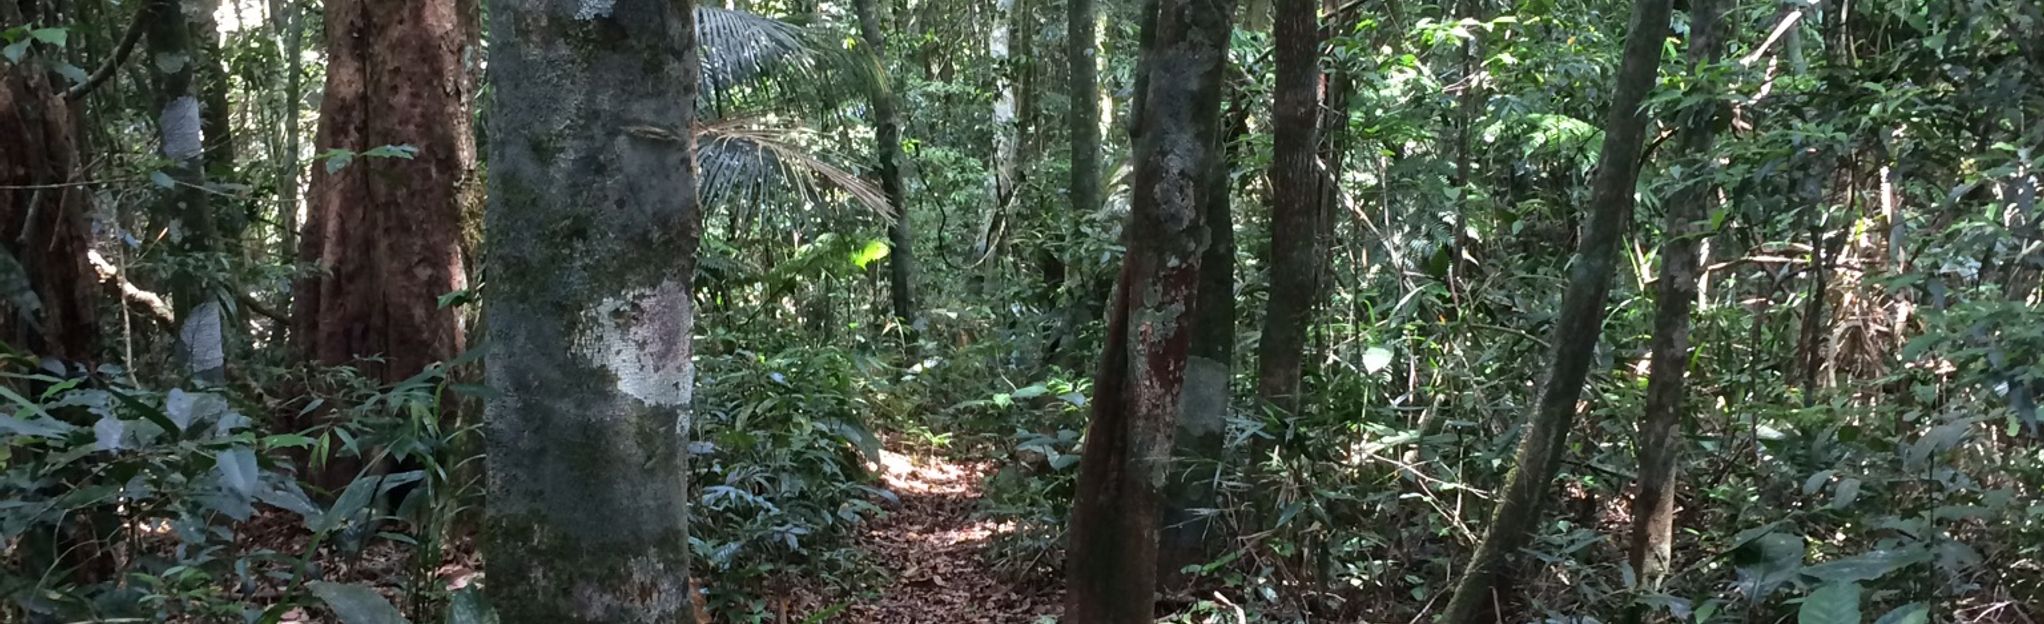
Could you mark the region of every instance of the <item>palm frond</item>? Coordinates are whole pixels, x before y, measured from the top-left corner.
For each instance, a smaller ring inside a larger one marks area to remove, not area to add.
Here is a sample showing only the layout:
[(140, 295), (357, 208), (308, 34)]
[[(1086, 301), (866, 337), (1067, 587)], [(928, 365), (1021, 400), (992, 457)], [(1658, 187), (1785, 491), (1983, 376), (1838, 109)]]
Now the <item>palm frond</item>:
[(731, 107), (741, 93), (754, 89), (777, 91), (779, 103), (806, 95), (825, 106), (834, 106), (853, 96), (863, 95), (876, 78), (866, 50), (847, 48), (826, 32), (747, 12), (708, 7), (696, 8), (697, 36), (701, 66), (699, 88), (712, 117), (736, 116), (715, 113)]
[(819, 179), (887, 221), (895, 219), (895, 212), (882, 191), (857, 175), (830, 163), (815, 153), (795, 143), (802, 129), (772, 126), (755, 117), (714, 121), (698, 125), (697, 132), (700, 199), (706, 204), (720, 204), (742, 197), (744, 192), (780, 179), (799, 196), (817, 198), (823, 195), (813, 182)]

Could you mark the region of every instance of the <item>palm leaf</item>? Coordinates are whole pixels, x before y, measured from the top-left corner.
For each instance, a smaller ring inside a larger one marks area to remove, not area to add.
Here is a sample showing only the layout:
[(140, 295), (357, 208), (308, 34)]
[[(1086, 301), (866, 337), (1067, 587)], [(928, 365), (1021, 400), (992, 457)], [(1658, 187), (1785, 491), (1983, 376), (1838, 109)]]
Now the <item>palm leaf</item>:
[(783, 180), (797, 196), (822, 200), (823, 194), (812, 181), (821, 180), (886, 220), (894, 219), (894, 210), (881, 190), (857, 175), (835, 165), (797, 144), (803, 130), (797, 127), (775, 126), (760, 118), (740, 118), (705, 123), (697, 127), (697, 162), (699, 170), (699, 197), (707, 205), (721, 204), (748, 196), (749, 192), (759, 190), (770, 180)]

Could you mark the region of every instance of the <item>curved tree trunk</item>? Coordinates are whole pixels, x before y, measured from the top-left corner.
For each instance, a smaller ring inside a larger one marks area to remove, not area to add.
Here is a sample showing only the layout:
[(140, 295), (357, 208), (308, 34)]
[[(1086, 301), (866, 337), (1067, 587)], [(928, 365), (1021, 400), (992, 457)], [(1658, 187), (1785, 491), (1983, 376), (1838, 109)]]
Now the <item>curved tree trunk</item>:
[(1272, 123), (1274, 130), (1270, 179), (1272, 194), (1271, 255), (1269, 265), (1270, 290), (1266, 316), (1258, 347), (1258, 395), (1261, 400), (1288, 413), (1296, 410), (1305, 347), (1312, 311), (1318, 301), (1323, 268), (1320, 234), (1323, 218), (1323, 199), (1317, 135), (1322, 84), (1319, 66), (1320, 34), (1315, 0), (1277, 0), (1274, 9), (1275, 78)]
[[(14, 348), (67, 361), (91, 360), (97, 335), (94, 288), (98, 281), (88, 264), (89, 230), (86, 218), (91, 197), (83, 186), (66, 186), (77, 181), (78, 155), (73, 141), (71, 112), (62, 92), (32, 54), (18, 64), (0, 59), (0, 146), (0, 198), (0, 312), (0, 340)], [(13, 0), (0, 0), (0, 28), (20, 23), (21, 17)]]
[(463, 63), (468, 19), (474, 19), (473, 0), (329, 0), (325, 11), (328, 67), (316, 148), (367, 152), (383, 146), (411, 146), (417, 152), (409, 157), (358, 155), (337, 168), (332, 160), (314, 169), (308, 195), (308, 215), (300, 238), (299, 259), (320, 270), (294, 287), (293, 332), (305, 357), (324, 364), (358, 364), (370, 377), (393, 383), (410, 377), (432, 362), (450, 359), (462, 349), (463, 336), (455, 310), (439, 308), (437, 297), (465, 287), (461, 240), (462, 207), (476, 158), (464, 96), (470, 88)]
[(901, 124), (896, 97), (891, 88), (885, 67), (886, 47), (876, 0), (857, 0), (855, 6), (860, 23), (862, 39), (870, 48), (879, 72), (876, 89), (871, 95), (878, 167), (883, 189), (896, 214), (888, 230), (891, 249), (889, 255), (890, 296), (894, 315), (905, 327), (912, 324), (916, 315), (914, 282), (915, 276), (912, 228), (900, 163), (903, 159), (901, 144)]
[(1538, 525), (1543, 498), (1557, 472), (1567, 433), (1573, 421), (1600, 334), (1609, 288), (1615, 272), (1621, 239), (1633, 212), (1635, 187), (1647, 120), (1640, 107), (1653, 87), (1671, 12), (1670, 0), (1635, 0), (1606, 124), (1606, 132), (1591, 192), (1589, 211), (1550, 342), (1554, 346), (1550, 368), (1517, 453), (1516, 460), (1484, 536), (1462, 576), (1441, 621), (1447, 624), (1474, 624), (1493, 621), (1487, 611), (1505, 600), (1491, 591), (1509, 556), (1524, 544)]
[(697, 64), (691, 1), (653, 0), (578, 3), (555, 0), (492, 0), (491, 70), (495, 87), (487, 236), (492, 283), (487, 294), (488, 385), (500, 393), (486, 405), (488, 501), (485, 536), (490, 598), (506, 624), (649, 623), (690, 622), (687, 443), (693, 387), (691, 291), (701, 227), (693, 163)]
[[(1700, 269), (1701, 220), (1706, 218), (1713, 203), (1711, 152), (1715, 139), (1715, 122), (1724, 107), (1714, 101), (1691, 112), (1679, 139), (1683, 154), (1701, 164), (1695, 169), (1681, 172), (1688, 181), (1667, 203), (1651, 353), (1649, 380), (1638, 446), (1640, 471), (1638, 492), (1632, 504), (1633, 528), (1627, 559), (1645, 588), (1658, 588), (1671, 562), (1677, 462), (1688, 359), (1692, 309), (1697, 298)], [(1720, 0), (1693, 0), (1690, 10), (1689, 58), (1692, 73), (1698, 74), (1721, 57), (1725, 46), (1721, 28), (1724, 3)]]
[(1120, 284), (1113, 298), (1106, 345), (1098, 374), (1069, 527), (1066, 568), (1067, 594), (1064, 621), (1069, 624), (1144, 623), (1153, 621), (1160, 488), (1166, 479), (1175, 420), (1186, 371), (1203, 248), (1207, 240), (1200, 198), (1210, 192), (1211, 159), (1233, 0), (1161, 0), (1153, 40), (1144, 51), (1147, 93), (1135, 155), (1132, 207)]

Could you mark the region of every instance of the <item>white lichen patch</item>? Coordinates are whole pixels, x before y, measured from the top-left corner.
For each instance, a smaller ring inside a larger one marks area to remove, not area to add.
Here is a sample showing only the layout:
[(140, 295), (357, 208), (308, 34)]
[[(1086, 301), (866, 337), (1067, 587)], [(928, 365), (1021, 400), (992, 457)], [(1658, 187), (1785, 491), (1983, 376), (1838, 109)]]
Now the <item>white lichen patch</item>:
[(675, 407), (685, 415), (692, 396), (693, 385), (689, 334), (692, 329), (692, 301), (685, 286), (675, 279), (668, 279), (655, 288), (635, 290), (605, 300), (587, 312), (573, 343), (578, 354), (591, 364), (613, 374), (617, 391), (653, 407)]
[(187, 96), (176, 99), (165, 105), (161, 112), (160, 123), (163, 151), (166, 157), (181, 162), (197, 158), (203, 154), (203, 139), (200, 103), (194, 97)]
[(576, 19), (581, 20), (590, 20), (598, 18), (608, 18), (612, 13), (617, 0), (579, 0)]

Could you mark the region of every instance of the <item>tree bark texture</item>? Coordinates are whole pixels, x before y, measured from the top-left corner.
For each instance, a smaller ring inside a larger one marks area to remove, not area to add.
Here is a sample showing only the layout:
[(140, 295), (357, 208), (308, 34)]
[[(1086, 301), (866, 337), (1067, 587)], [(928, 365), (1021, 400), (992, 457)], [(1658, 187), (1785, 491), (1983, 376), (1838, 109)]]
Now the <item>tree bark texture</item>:
[(880, 70), (871, 98), (875, 130), (877, 168), (883, 191), (896, 214), (888, 230), (891, 249), (889, 255), (890, 298), (895, 318), (905, 325), (912, 323), (916, 315), (914, 282), (915, 274), (912, 226), (900, 163), (904, 159), (901, 144), (901, 124), (898, 105), (885, 71), (886, 47), (876, 0), (857, 0), (856, 5), (862, 36)]
[(461, 246), (462, 207), (476, 160), (465, 95), (471, 88), (462, 61), (467, 54), (466, 21), (474, 18), (473, 0), (332, 0), (326, 4), (326, 35), (329, 63), (316, 146), (321, 151), (343, 149), (361, 153), (385, 146), (412, 146), (417, 152), (409, 158), (358, 156), (337, 169), (328, 164), (314, 167), (309, 189), (307, 217), (300, 237), (299, 258), (319, 271), (294, 287), (293, 331), (306, 358), (325, 364), (356, 364), (372, 377), (391, 383), (412, 376), (432, 362), (450, 359), (464, 347), (457, 311), (438, 307), (438, 297), (466, 286)]
[[(71, 112), (59, 88), (33, 53), (18, 64), (0, 60), (0, 145), (8, 146), (0, 151), (0, 247), (19, 268), (20, 282), (1, 271), (0, 339), (12, 348), (67, 361), (90, 361), (97, 334), (94, 293), (97, 282), (86, 258), (90, 245), (87, 217), (91, 197), (84, 186), (66, 186), (78, 181), (79, 159), (72, 133)], [(19, 16), (11, 0), (0, 0), (0, 27), (15, 24)]]
[[(1638, 440), (1639, 489), (1632, 503), (1633, 532), (1627, 558), (1645, 588), (1658, 588), (1671, 563), (1677, 465), (1693, 310), (1700, 280), (1700, 245), (1705, 234), (1700, 225), (1714, 202), (1712, 150), (1716, 136), (1716, 121), (1726, 108), (1714, 100), (1689, 111), (1678, 141), (1684, 156), (1694, 158), (1697, 166), (1678, 172), (1683, 182), (1667, 203), (1654, 323), (1645, 411)], [(1694, 0), (1690, 8), (1689, 58), (1691, 73), (1701, 77), (1706, 67), (1722, 58), (1725, 46), (1722, 29), (1723, 0)]]
[(698, 67), (691, 1), (662, 0), (491, 0), (491, 57), (495, 101), (489, 160), (492, 165), (486, 226), (492, 284), (486, 295), (487, 383), (498, 393), (486, 406), (488, 505), (484, 531), (491, 599), (506, 624), (631, 623), (691, 622), (686, 451), (693, 391), (691, 291), (701, 229), (693, 156)]
[(1491, 607), (1505, 600), (1491, 591), (1509, 556), (1524, 544), (1538, 525), (1543, 497), (1556, 474), (1600, 334), (1609, 290), (1615, 272), (1621, 239), (1632, 216), (1638, 165), (1648, 122), (1640, 107), (1653, 87), (1671, 12), (1670, 0), (1635, 0), (1605, 127), (1606, 133), (1592, 186), (1588, 214), (1550, 341), (1553, 346), (1549, 371), (1485, 535), (1463, 573), (1441, 621), (1448, 624), (1475, 624), (1492, 621)]
[(1275, 77), (1272, 114), (1273, 152), (1269, 175), (1272, 199), (1271, 250), (1267, 312), (1258, 347), (1258, 395), (1263, 401), (1288, 413), (1297, 410), (1304, 349), (1313, 311), (1319, 296), (1323, 261), (1319, 233), (1323, 225), (1323, 200), (1317, 125), (1322, 84), (1319, 63), (1321, 34), (1315, 0), (1276, 0), (1274, 15)]
[(1161, 0), (1153, 43), (1143, 51), (1149, 77), (1132, 185), (1132, 206), (1120, 284), (1112, 301), (1106, 346), (1098, 374), (1071, 518), (1066, 563), (1067, 596), (1064, 621), (1070, 624), (1145, 623), (1153, 621), (1159, 502), (1172, 450), (1174, 422), (1186, 373), (1202, 249), (1208, 241), (1200, 197), (1208, 193), (1224, 63), (1233, 9), (1233, 0)]

